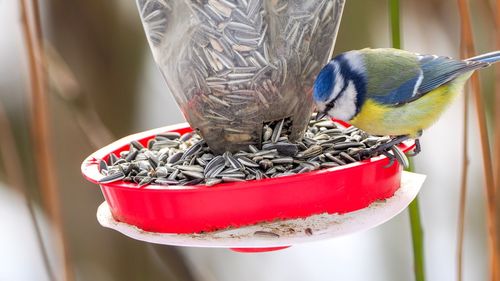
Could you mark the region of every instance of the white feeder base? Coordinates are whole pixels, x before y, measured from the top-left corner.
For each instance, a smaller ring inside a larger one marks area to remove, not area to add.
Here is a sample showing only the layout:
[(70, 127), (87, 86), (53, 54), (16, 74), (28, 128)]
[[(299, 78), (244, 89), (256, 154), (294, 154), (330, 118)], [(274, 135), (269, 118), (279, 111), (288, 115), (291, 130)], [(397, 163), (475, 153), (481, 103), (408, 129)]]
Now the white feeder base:
[(255, 225), (205, 233), (187, 234), (160, 233), (143, 231), (135, 226), (116, 221), (112, 216), (108, 204), (104, 201), (97, 210), (97, 219), (102, 226), (116, 230), (129, 237), (134, 239), (152, 243), (168, 245), (196, 247), (241, 248), (264, 248), (286, 246), (307, 242), (332, 238), (370, 229), (375, 227), (389, 220), (404, 210), (417, 195), (426, 177), (425, 175), (407, 172), (403, 172), (401, 180), (401, 186), (392, 197), (382, 201), (378, 201), (363, 209), (357, 211), (341, 214), (322, 214), (310, 216), (306, 218), (285, 220), (269, 223), (262, 223)]

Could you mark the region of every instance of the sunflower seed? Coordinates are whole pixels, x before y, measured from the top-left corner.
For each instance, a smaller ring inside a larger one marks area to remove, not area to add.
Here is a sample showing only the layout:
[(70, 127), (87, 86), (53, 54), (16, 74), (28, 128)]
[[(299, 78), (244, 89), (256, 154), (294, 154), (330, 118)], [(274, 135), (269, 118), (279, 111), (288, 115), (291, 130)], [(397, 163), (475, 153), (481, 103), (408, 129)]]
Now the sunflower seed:
[(330, 160), (340, 165), (346, 165), (347, 163), (343, 161), (329, 153), (325, 153), (325, 156)]
[(204, 169), (204, 173), (208, 176), (209, 173), (214, 171), (212, 170), (217, 166), (219, 166), (225, 162), (225, 159), (221, 156), (216, 156), (206, 165)]
[(103, 171), (107, 171), (106, 172), (108, 171), (108, 166), (106, 162), (107, 161), (101, 160), (99, 160), (99, 172), (103, 173)]
[(285, 119), (282, 119), (274, 129), (273, 132), (271, 139), (272, 142), (275, 143), (276, 143), (281, 134), (281, 133)]
[(249, 145), (249, 150), (253, 153), (255, 153), (259, 151), (255, 146), (251, 145)]
[(279, 238), (280, 236), (280, 235), (273, 232), (267, 231), (255, 231), (254, 234), (254, 236), (262, 238)]
[(323, 121), (317, 122), (313, 125), (316, 127), (324, 127), (330, 129), (336, 129), (337, 127), (333, 121), (329, 120), (325, 120)]
[(205, 185), (210, 186), (212, 186), (218, 184), (222, 182), (222, 179), (214, 178), (207, 178), (205, 181)]
[(157, 137), (162, 137), (172, 140), (178, 139), (181, 135), (180, 133), (176, 132), (166, 132), (164, 133), (158, 134)]
[(221, 177), (236, 178), (245, 178), (246, 176), (246, 174), (242, 172), (234, 171), (228, 171), (226, 172), (222, 172), (217, 175), (217, 177)]
[(155, 180), (151, 177), (147, 176), (143, 178), (142, 178), (138, 184), (139, 188), (140, 187), (150, 184), (153, 181)]
[(206, 177), (216, 177), (225, 169), (225, 165), (224, 164), (220, 164), (220, 165), (214, 167), (213, 169), (206, 173), (205, 174)]
[(183, 184), (181, 185), (196, 185), (204, 181), (204, 178), (196, 178), (191, 180), (181, 183)]
[(161, 178), (167, 177), (168, 175), (168, 170), (164, 167), (158, 167), (155, 171), (155, 173), (156, 177)]
[(194, 132), (189, 132), (184, 134), (179, 138), (180, 143), (181, 142), (185, 142), (192, 138), (192, 137), (194, 134)]
[(313, 234), (313, 232), (311, 228), (306, 228), (304, 231), (307, 236), (312, 236)]
[(235, 169), (242, 170), (244, 170), (244, 166), (235, 158), (233, 156), (230, 152), (225, 152), (223, 155), (224, 158), (227, 164), (225, 165), (229, 165)]
[(189, 148), (185, 151), (180, 159), (181, 160), (185, 159), (197, 153), (201, 150), (202, 147), (200, 141)]
[(321, 165), (322, 169), (323, 168), (338, 167), (340, 165), (334, 162), (322, 162)]
[(204, 172), (204, 168), (201, 166), (196, 165), (184, 166), (178, 166), (180, 165), (174, 167), (176, 168), (182, 171), (182, 172), (187, 171), (203, 173)]
[(180, 172), (180, 170), (176, 169), (175, 170), (171, 172), (171, 174), (167, 177), (169, 181), (170, 180), (175, 180), (178, 176)]
[(118, 172), (116, 173), (110, 174), (104, 177), (99, 180), (99, 183), (104, 183), (102, 184), (110, 183), (124, 179), (126, 175), (122, 172)]
[(169, 185), (177, 185), (179, 182), (176, 180), (168, 179), (158, 178), (155, 180), (155, 184), (168, 186)]
[(185, 152), (176, 152), (176, 153), (169, 157), (168, 158), (167, 163), (172, 164), (170, 163), (175, 163), (181, 159), (184, 153)]
[(313, 144), (309, 148), (304, 151), (297, 154), (297, 157), (302, 158), (310, 158), (318, 155), (322, 153), (322, 149), (323, 150), (321, 146)]
[(245, 180), (246, 179), (231, 177), (223, 177), (220, 179), (224, 182), (244, 182)]
[(134, 161), (138, 153), (138, 150), (134, 148), (135, 149), (133, 149), (127, 153), (127, 157), (126, 155), (125, 160), (127, 162), (131, 162), (133, 159)]
[(340, 152), (339, 155), (340, 156), (350, 162), (350, 163), (358, 161), (345, 152)]
[(194, 171), (181, 171), (181, 173), (189, 177), (194, 178), (203, 179), (204, 177), (203, 173)]
[(293, 163), (293, 158), (291, 157), (283, 157), (279, 158), (273, 159), (270, 161), (274, 164), (289, 164)]
[(114, 153), (112, 153), (108, 156), (108, 160), (107, 164), (110, 166), (114, 165), (114, 164), (118, 159)]
[(140, 150), (141, 150), (145, 147), (142, 144), (137, 141), (133, 141), (130, 143), (135, 149)]
[[(169, 185), (193, 185), (198, 184), (213, 185), (223, 182), (233, 182), (249, 180), (281, 177), (344, 165), (357, 161), (363, 151), (389, 141), (388, 137), (376, 137), (370, 136), (356, 128), (343, 129), (328, 121), (311, 121), (302, 142), (291, 143), (288, 137), (292, 124), (289, 118), (264, 124), (262, 134), (263, 144), (261, 150), (252, 144), (248, 145), (248, 151), (229, 152), (215, 156), (208, 147), (205, 141), (197, 133), (175, 134), (164, 133), (147, 140), (150, 145), (146, 148), (138, 149), (138, 144), (131, 143), (128, 151), (122, 151), (118, 159), (115, 154), (110, 154), (106, 159), (114, 164), (112, 166), (105, 161), (99, 161), (99, 170), (103, 175), (102, 184), (122, 180), (134, 182), (141, 186), (146, 184)], [(404, 164), (403, 154), (398, 150), (390, 150), (397, 160)], [(224, 115), (229, 113), (220, 111), (214, 114)]]
[(248, 158), (244, 156), (238, 156), (236, 159), (242, 164), (245, 166), (249, 167), (253, 167), (255, 168), (259, 167), (259, 164)]

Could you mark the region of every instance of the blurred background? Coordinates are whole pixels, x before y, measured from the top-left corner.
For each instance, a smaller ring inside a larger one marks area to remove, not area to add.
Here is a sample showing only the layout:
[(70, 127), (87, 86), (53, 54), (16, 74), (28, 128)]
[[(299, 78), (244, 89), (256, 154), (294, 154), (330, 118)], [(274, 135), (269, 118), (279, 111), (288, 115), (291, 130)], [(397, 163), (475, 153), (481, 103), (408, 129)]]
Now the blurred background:
[[(128, 134), (184, 121), (152, 58), (134, 1), (42, 0), (40, 4), (47, 56), (48, 89), (46, 98), (52, 154), (55, 166), (49, 168), (55, 173), (62, 225), (74, 280), (209, 280), (413, 280), (413, 266), (410, 227), (406, 210), (388, 223), (371, 230), (336, 239), (293, 246), (287, 250), (258, 254), (239, 254), (223, 249), (182, 248), (152, 245), (133, 240), (99, 225), (95, 216), (98, 205), (104, 200), (98, 187), (87, 182), (80, 174), (80, 165), (83, 159), (98, 148)], [(4, 148), (0, 168), (0, 280), (49, 280), (35, 226), (39, 228), (55, 276), (61, 281), (60, 269), (64, 262), (57, 249), (58, 234), (42, 206), (42, 192), (37, 177), (37, 163), (34, 159), (33, 145), (38, 140), (31, 138), (33, 123), (26, 44), (22, 29), (19, 1), (0, 1), (0, 103), (13, 132), (14, 150)], [(423, 152), (415, 159), (416, 171), (428, 175), (420, 195), (425, 241), (426, 273), (429, 280), (452, 280), (456, 278), (456, 239), (462, 154), (462, 139), (463, 99), (459, 98), (436, 124), (422, 136)], [(455, 0), (401, 1), (403, 44), (404, 48), (412, 51), (459, 57), (460, 23)], [(481, 156), (476, 117), (471, 101), (470, 128), (470, 172), (465, 224), (464, 257), (464, 280), (487, 280), (488, 274), (485, 197)], [(390, 33), (386, 1), (349, 0), (346, 4), (334, 53), (366, 47), (390, 47)], [(470, 1), (477, 53), (495, 50), (493, 0)], [(494, 72), (492, 68), (480, 72), (489, 123), (492, 128), (494, 108), (500, 108), (494, 101)], [(9, 169), (18, 174), (32, 204), (27, 204), (26, 197), (7, 179)], [(30, 214), (35, 214), (37, 226), (33, 222)], [(5, 126), (0, 133), (6, 137)]]

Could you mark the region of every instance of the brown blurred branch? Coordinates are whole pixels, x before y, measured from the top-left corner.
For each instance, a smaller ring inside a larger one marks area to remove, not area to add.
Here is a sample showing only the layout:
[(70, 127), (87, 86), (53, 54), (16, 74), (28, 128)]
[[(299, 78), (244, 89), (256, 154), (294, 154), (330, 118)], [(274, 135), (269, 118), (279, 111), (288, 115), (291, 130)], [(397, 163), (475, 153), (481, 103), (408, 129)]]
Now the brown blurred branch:
[[(489, 259), (489, 264), (491, 272), (490, 280), (495, 281), (499, 281), (498, 276), (500, 268), (500, 261), (498, 245), (498, 239), (496, 225), (496, 213), (495, 190), (491, 157), (483, 99), (481, 94), (479, 80), (477, 74), (474, 74), (471, 79), (472, 90), (475, 100), (476, 111), (479, 124), (480, 138), (482, 149), (483, 166), (484, 170), (487, 208), (488, 235), (490, 248)], [(473, 57), (475, 53), (469, 7), (467, 0), (457, 0), (461, 22), (461, 36), (463, 53), (468, 57)]]
[(58, 244), (64, 263), (63, 273), (59, 276), (63, 277), (67, 280), (72, 280), (71, 267), (67, 245), (63, 228), (55, 172), (55, 168), (50, 138), (50, 130), (48, 124), (48, 118), (46, 98), (46, 82), (43, 69), (44, 63), (41, 28), (40, 19), (37, 0), (31, 0), (31, 6), (29, 0), (20, 1), (22, 25), (29, 65), (29, 71), (32, 105), (31, 103), (32, 131), (33, 141), (38, 178), (42, 193), (43, 201), (49, 217), (57, 233), (60, 237)]
[(55, 93), (70, 106), (80, 128), (82, 130), (92, 146), (97, 149), (110, 143), (115, 139), (110, 131), (104, 124), (95, 110), (87, 100), (87, 96), (83, 94), (80, 86), (73, 72), (58, 52), (49, 42), (45, 42), (45, 54), (47, 62), (47, 70), (49, 82)]
[[(496, 202), (500, 202), (500, 63), (495, 65), (495, 77), (494, 118), (494, 160), (496, 181), (495, 196)], [(500, 50), (500, 0), (496, 0), (496, 9), (494, 14), (496, 30), (496, 46), (497, 50)], [(500, 215), (496, 219), (496, 227), (497, 235), (500, 235)], [(500, 268), (497, 272), (496, 281), (500, 280)], [(500, 203), (496, 207), (496, 213), (500, 214)], [(497, 246), (497, 248), (500, 248), (500, 242)]]
[(50, 0), (45, 2), (50, 15), (47, 19), (48, 28), (52, 31), (48, 39), (64, 60), (70, 67), (71, 72), (77, 77), (81, 91), (85, 95), (87, 104), (91, 104), (104, 124), (116, 135), (130, 134), (130, 124), (134, 123), (137, 100), (141, 97), (137, 90), (140, 85), (144, 51), (147, 46), (146, 38), (138, 16), (120, 12), (119, 6), (133, 5), (132, 2), (97, 1), (75, 0), (71, 1), (59, 0)]
[[(500, 199), (500, 136), (500, 64), (496, 64), (495, 67), (495, 108), (494, 106), (495, 114), (494, 121), (495, 128), (494, 133), (495, 143), (495, 148), (496, 182), (496, 191), (497, 199)], [(500, 51), (500, 0), (496, 0), (495, 27), (496, 25), (496, 48)]]
[[(462, 280), (463, 266), (463, 248), (464, 232), (465, 220), (466, 198), (467, 192), (468, 170), (469, 165), (468, 150), (468, 132), (469, 124), (468, 120), (469, 116), (469, 96), (470, 88), (471, 87), (467, 86), (467, 93), (464, 93), (463, 98), (464, 103), (463, 110), (463, 147), (462, 170), (461, 184), (460, 188), (459, 211), (458, 219), (457, 242), (457, 280), (460, 281)], [(467, 57), (466, 50), (465, 46), (462, 40), (460, 50), (462, 57)]]

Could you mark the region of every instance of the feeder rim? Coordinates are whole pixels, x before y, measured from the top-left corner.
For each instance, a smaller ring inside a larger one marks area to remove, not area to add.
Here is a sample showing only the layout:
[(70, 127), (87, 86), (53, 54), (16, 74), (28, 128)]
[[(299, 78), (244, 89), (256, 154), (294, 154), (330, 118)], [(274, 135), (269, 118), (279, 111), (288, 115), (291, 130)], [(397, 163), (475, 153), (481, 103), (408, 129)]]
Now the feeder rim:
[[(173, 192), (177, 191), (184, 192), (214, 189), (239, 189), (252, 188), (254, 185), (245, 185), (238, 182), (232, 183), (220, 183), (214, 186), (207, 186), (202, 184), (189, 186), (175, 185), (163, 186), (165, 185), (150, 184), (140, 187), (135, 183), (120, 181), (109, 183), (100, 183), (99, 180), (104, 177), (99, 171), (99, 161), (108, 155), (125, 146), (129, 146), (130, 142), (153, 137), (158, 134), (184, 129), (191, 129), (187, 122), (170, 125), (149, 130), (129, 135), (119, 139), (106, 146), (103, 147), (93, 153), (84, 160), (81, 165), (81, 172), (86, 179), (95, 184), (116, 188), (137, 189), (141, 189), (149, 191), (163, 191), (168, 190)], [(319, 174), (327, 172), (341, 171), (353, 168), (360, 169), (368, 165), (372, 165), (387, 158), (384, 154), (375, 157), (341, 166), (322, 169), (305, 173), (258, 180), (259, 184), (272, 181), (276, 184), (285, 184), (297, 180), (303, 181), (309, 177), (313, 177)], [(409, 151), (415, 147), (415, 142), (412, 140), (408, 140), (397, 146), (405, 153)], [(345, 124), (334, 119), (335, 123)], [(245, 183), (250, 183), (255, 181), (248, 181)]]

